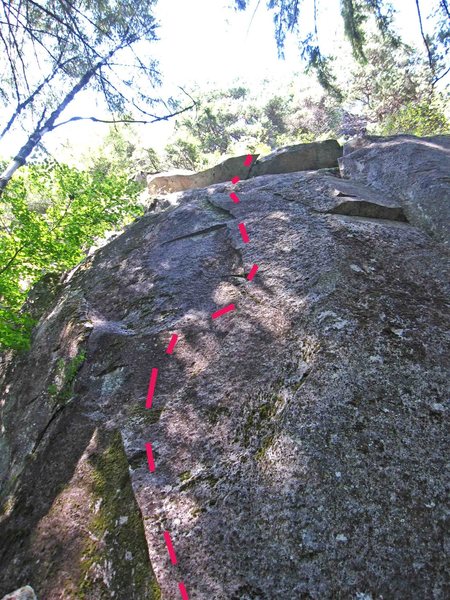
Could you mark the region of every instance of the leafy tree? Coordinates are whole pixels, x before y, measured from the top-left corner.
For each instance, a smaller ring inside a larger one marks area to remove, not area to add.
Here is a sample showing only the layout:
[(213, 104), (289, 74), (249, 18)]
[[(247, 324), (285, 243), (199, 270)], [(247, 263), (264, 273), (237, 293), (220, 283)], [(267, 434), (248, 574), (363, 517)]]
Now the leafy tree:
[(140, 139), (134, 125), (129, 123), (115, 124), (111, 126), (100, 147), (84, 156), (83, 162), (86, 169), (96, 171), (100, 171), (106, 174), (113, 172), (131, 178), (141, 171), (151, 172), (155, 173), (163, 170), (164, 166), (161, 159), (153, 148), (145, 147), (140, 143)]
[[(29, 165), (20, 176), (14, 177), (3, 193), (0, 204), (0, 253), (3, 259), (0, 268), (0, 348), (26, 348), (33, 319), (22, 309), (31, 286), (49, 274), (62, 272), (73, 267), (85, 257), (86, 252), (97, 239), (130, 220), (141, 212), (136, 202), (137, 187), (124, 177), (110, 173), (81, 171), (64, 165), (53, 165), (48, 162), (37, 165)], [(40, 213), (30, 208), (30, 198), (40, 197), (45, 207)]]
[(166, 161), (171, 167), (196, 171), (207, 165), (207, 159), (201, 150), (200, 143), (195, 140), (190, 140), (180, 137), (172, 143), (165, 146)]
[(352, 103), (357, 102), (368, 120), (377, 126), (407, 103), (419, 101), (425, 96), (430, 94), (429, 77), (417, 52), (407, 45), (401, 44), (394, 49), (384, 43), (380, 36), (374, 35), (366, 44), (367, 65), (363, 65), (356, 63), (351, 72), (347, 88), (346, 100)]
[(380, 128), (379, 132), (383, 135), (390, 135), (402, 133), (423, 136), (441, 134), (450, 134), (450, 122), (446, 117), (442, 108), (436, 100), (432, 103), (426, 100), (418, 103), (411, 102), (407, 104), (394, 113), (388, 116)]
[(292, 96), (285, 96), (275, 95), (266, 102), (262, 109), (263, 119), (263, 129), (264, 133), (262, 137), (262, 141), (268, 144), (271, 149), (282, 144), (283, 137), (289, 133), (287, 118), (289, 114), (289, 106), (292, 102)]
[(298, 97), (289, 118), (290, 124), (291, 136), (293, 139), (305, 142), (311, 142), (332, 137), (339, 137), (344, 114), (342, 103), (338, 101), (334, 95), (326, 94), (313, 94), (309, 92)]
[(193, 93), (202, 98), (194, 115), (180, 117), (176, 124), (177, 137), (166, 148), (166, 162), (171, 166), (192, 169), (198, 169), (204, 167), (206, 163), (213, 164), (227, 155), (234, 155), (248, 151), (266, 153), (278, 147), (296, 142), (307, 142), (331, 136), (337, 136), (342, 114), (342, 107), (333, 97), (320, 91), (300, 90), (298, 80), (294, 80), (288, 84), (284, 95), (262, 87), (253, 93), (243, 86), (234, 86), (228, 90), (197, 90)]
[(165, 150), (167, 165), (173, 167), (194, 170), (203, 167), (209, 162), (214, 162), (217, 157), (225, 155), (234, 147), (235, 142), (246, 136), (258, 120), (252, 112), (249, 101), (249, 90), (243, 86), (235, 86), (228, 90), (202, 90), (195, 88), (190, 94), (203, 98), (197, 102), (195, 114), (186, 114), (176, 120), (175, 139), (168, 144)]

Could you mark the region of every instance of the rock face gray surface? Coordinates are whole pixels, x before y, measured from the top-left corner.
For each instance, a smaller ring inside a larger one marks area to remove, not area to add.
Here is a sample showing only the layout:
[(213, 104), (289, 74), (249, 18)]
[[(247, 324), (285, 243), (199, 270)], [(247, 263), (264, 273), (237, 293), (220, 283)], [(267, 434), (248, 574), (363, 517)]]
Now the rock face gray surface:
[[(445, 245), (409, 220), (405, 196), (322, 173), (296, 172), (256, 177), (233, 186), (229, 182), (181, 194), (178, 205), (158, 214), (147, 214), (65, 278), (36, 328), (30, 352), (2, 358), (2, 429), (0, 463), (3, 515), (0, 527), (0, 594), (30, 583), (40, 600), (67, 598), (179, 599), (178, 582), (184, 581), (191, 600), (393, 599), (444, 600), (448, 595), (445, 555), (446, 420), (448, 413), (448, 263)], [(151, 369), (160, 369), (152, 409), (144, 409)], [(162, 532), (170, 531), (178, 562), (171, 565)], [(232, 302), (237, 309), (213, 321), (210, 314)], [(144, 448), (152, 443), (156, 469), (150, 473)], [(180, 336), (172, 356), (164, 352), (174, 331)], [(237, 224), (245, 222), (251, 242), (243, 244)], [(252, 283), (245, 276), (255, 262), (260, 268)], [(228, 195), (234, 189), (242, 202), (233, 205)], [(430, 198), (425, 209), (434, 212)]]
[(409, 221), (442, 240), (448, 246), (450, 242), (449, 228), (450, 216), (450, 136), (442, 135), (426, 138), (419, 138), (409, 135), (385, 137), (368, 136), (357, 140), (354, 148), (350, 145), (340, 160), (341, 169), (343, 176), (367, 184), (385, 194), (389, 194), (401, 200)]
[(300, 171), (314, 170), (330, 168), (337, 166), (338, 160), (342, 155), (342, 148), (337, 141), (332, 139), (321, 142), (299, 144), (279, 149), (257, 161), (251, 171), (251, 176), (257, 176), (271, 174), (276, 174)]

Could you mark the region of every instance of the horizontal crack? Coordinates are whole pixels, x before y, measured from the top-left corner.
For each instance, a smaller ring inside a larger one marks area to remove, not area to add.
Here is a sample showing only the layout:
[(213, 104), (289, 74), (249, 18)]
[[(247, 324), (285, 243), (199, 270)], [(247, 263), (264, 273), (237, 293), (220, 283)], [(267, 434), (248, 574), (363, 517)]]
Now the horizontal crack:
[(160, 245), (164, 245), (180, 240), (195, 237), (207, 233), (226, 227), (228, 226), (225, 223), (221, 224), (217, 224), (210, 227), (192, 232), (188, 234), (171, 239), (164, 242)]

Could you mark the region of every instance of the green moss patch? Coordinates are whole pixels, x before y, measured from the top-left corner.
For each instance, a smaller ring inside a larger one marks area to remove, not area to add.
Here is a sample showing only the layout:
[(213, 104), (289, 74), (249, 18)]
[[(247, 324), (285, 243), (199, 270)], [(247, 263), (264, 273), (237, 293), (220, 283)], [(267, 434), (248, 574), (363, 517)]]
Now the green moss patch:
[(93, 513), (92, 519), (88, 526), (90, 538), (84, 549), (81, 562), (81, 575), (77, 597), (85, 600), (109, 598), (113, 597), (134, 600), (157, 600), (161, 597), (159, 588), (150, 563), (141, 514), (135, 500), (128, 471), (128, 464), (119, 432), (112, 433), (102, 432), (99, 445), (101, 450), (90, 458), (93, 471), (92, 481)]
[(50, 385), (47, 390), (52, 403), (55, 407), (63, 405), (70, 400), (73, 395), (73, 388), (76, 376), (86, 358), (86, 352), (82, 349), (74, 358), (67, 362), (62, 359), (58, 360), (57, 364), (56, 379), (58, 381)]

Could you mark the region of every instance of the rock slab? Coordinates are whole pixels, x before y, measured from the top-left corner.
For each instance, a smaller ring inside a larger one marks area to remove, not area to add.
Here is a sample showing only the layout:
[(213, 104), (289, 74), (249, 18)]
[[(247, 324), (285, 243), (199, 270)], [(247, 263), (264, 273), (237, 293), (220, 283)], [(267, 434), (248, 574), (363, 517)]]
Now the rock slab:
[(236, 175), (242, 180), (262, 175), (286, 173), (291, 172), (334, 168), (338, 166), (338, 158), (342, 156), (342, 148), (336, 140), (328, 140), (321, 142), (299, 144), (279, 149), (259, 160), (257, 155), (252, 155), (252, 166), (250, 170), (243, 165), (246, 155), (229, 159), (209, 169), (198, 173), (180, 172), (172, 172), (150, 175), (147, 179), (147, 186), (150, 196), (160, 193), (176, 192), (205, 187), (218, 183), (229, 181)]
[(448, 247), (450, 243), (449, 229), (450, 215), (450, 135), (443, 135), (421, 138), (409, 135), (387, 137), (368, 136), (360, 139), (346, 151), (340, 161), (341, 175), (368, 185), (374, 189), (398, 199), (402, 202), (408, 220), (443, 242)]
[[(178, 581), (183, 581), (192, 600), (388, 599), (446, 600), (449, 582), (444, 549), (448, 514), (445, 502), (449, 363), (448, 261), (444, 245), (407, 219), (404, 198), (352, 179), (345, 180), (313, 171), (251, 177), (234, 187), (227, 183), (185, 192), (168, 211), (145, 216), (67, 275), (54, 302), (40, 318), (29, 353), (3, 357), (1, 368), (0, 537), (0, 595), (28, 582), (44, 600), (76, 597), (142, 600), (179, 598)], [(144, 409), (151, 368), (160, 369), (152, 410)], [(171, 565), (162, 533), (169, 530), (178, 561)], [(145, 443), (152, 442), (156, 471), (148, 472)], [(233, 302), (237, 309), (213, 321), (211, 313)], [(251, 243), (243, 244), (237, 224), (245, 222)], [(173, 332), (180, 336), (172, 356), (165, 353)], [(245, 277), (255, 262), (260, 268), (251, 284)], [(238, 205), (229, 200), (233, 189), (241, 197)]]

